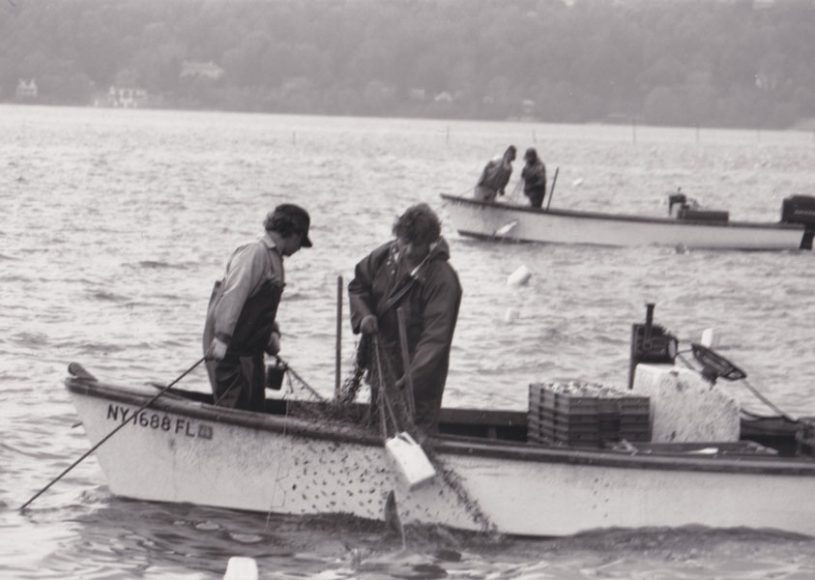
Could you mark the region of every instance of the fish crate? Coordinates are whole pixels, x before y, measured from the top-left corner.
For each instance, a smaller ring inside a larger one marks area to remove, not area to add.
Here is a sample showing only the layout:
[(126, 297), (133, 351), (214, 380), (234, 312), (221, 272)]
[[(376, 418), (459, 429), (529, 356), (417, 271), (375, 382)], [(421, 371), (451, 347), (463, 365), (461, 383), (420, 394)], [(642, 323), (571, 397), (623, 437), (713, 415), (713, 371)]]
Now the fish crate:
[(650, 402), (648, 397), (634, 396), (600, 384), (571, 381), (567, 383), (534, 383), (529, 385), (528, 438), (529, 442), (563, 444), (581, 446), (601, 446), (607, 441), (616, 441), (623, 439), (642, 442), (651, 440), (650, 414)]

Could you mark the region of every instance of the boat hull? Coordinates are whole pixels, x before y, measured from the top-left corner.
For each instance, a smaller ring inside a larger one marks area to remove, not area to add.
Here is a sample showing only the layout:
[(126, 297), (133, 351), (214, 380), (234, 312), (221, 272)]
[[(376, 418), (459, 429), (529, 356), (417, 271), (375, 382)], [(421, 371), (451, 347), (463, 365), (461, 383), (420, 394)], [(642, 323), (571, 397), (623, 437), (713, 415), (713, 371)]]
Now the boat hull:
[(434, 456), (440, 475), (427, 485), (410, 492), (389, 462), (383, 445), (373, 436), (361, 431), (321, 431), (315, 422), (229, 410), (175, 398), (161, 398), (131, 421), (133, 415), (150, 397), (150, 393), (69, 378), (67, 385), (89, 438), (94, 445), (125, 420), (129, 423), (98, 449), (97, 455), (113, 495), (145, 500), (189, 503), (252, 511), (291, 514), (346, 514), (382, 521), (388, 496), (394, 490), (401, 521), (524, 536), (559, 536), (608, 527), (667, 527), (690, 526), (769, 528), (815, 536), (815, 512), (811, 500), (815, 487), (815, 462), (804, 459), (638, 455), (599, 450), (578, 450), (508, 442), (441, 437), (434, 441)]
[(499, 203), (484, 202), (456, 196), (442, 195), (454, 226), (461, 235), (490, 239), (526, 242), (602, 245), (607, 246), (667, 246), (703, 249), (769, 251), (801, 249), (807, 232), (802, 225), (775, 223), (727, 222), (694, 221), (563, 210), (545, 210)]

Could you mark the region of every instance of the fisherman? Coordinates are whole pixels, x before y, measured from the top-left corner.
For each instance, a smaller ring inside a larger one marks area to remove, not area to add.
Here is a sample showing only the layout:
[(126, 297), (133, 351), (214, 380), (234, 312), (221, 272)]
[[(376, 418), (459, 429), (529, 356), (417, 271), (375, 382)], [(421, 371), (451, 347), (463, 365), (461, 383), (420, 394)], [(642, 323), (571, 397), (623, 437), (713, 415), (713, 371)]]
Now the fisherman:
[(546, 191), (546, 169), (544, 164), (539, 157), (535, 148), (528, 148), (524, 154), (525, 165), (522, 170), (521, 176), (524, 183), (524, 195), (529, 198), (531, 206), (535, 208), (541, 208)]
[(293, 204), (280, 204), (264, 220), (265, 234), (256, 241), (238, 247), (229, 260), (224, 278), (216, 283), (210, 299), (203, 338), (204, 351), (207, 357), (207, 367), (216, 405), (254, 411), (264, 411), (264, 351), (273, 355), (280, 351), (280, 332), (276, 320), (277, 310), (285, 284), (283, 259), (294, 254), (302, 247), (312, 247), (309, 237), (310, 216), (305, 209)]
[(484, 168), (477, 184), (474, 190), (474, 195), (475, 199), (482, 201), (494, 202), (497, 195), (504, 195), (506, 186), (509, 182), (512, 171), (512, 163), (516, 157), (516, 146), (510, 145), (501, 158), (495, 158), (490, 160)]
[[(396, 220), (392, 232), (396, 238), (377, 248), (355, 266), (355, 278), (348, 285), (352, 331), (378, 340), (385, 355), (385, 365), (392, 369), (396, 392), (409, 396), (409, 386), (412, 382), (415, 407), (413, 422), (425, 433), (436, 431), (449, 364), (450, 353), (462, 292), (457, 274), (449, 263), (449, 248), (441, 233), (441, 225), (438, 216), (427, 204), (421, 203), (410, 207)], [(407, 374), (402, 364), (397, 310), (404, 307), (409, 363)], [(371, 371), (382, 380), (388, 380), (377, 373), (372, 356), (367, 363), (372, 384), (372, 406), (378, 396)]]

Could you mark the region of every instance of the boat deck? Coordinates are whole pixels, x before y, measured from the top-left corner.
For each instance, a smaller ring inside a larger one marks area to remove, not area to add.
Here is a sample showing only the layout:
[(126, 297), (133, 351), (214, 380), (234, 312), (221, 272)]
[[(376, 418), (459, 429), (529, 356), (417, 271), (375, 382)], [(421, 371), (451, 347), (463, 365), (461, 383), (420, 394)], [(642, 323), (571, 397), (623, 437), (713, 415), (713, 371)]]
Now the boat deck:
[[(711, 453), (718, 455), (755, 457), (764, 455), (795, 457), (800, 455), (796, 434), (800, 428), (799, 424), (781, 417), (744, 414), (741, 423), (741, 440), (737, 442), (655, 443), (645, 442), (607, 442), (604, 449), (629, 453), (682, 455), (689, 454)], [(455, 442), (483, 442), (538, 445), (527, 441), (527, 415), (525, 411), (468, 409), (464, 408), (443, 408), (441, 414), (439, 428), (440, 439)], [(265, 413), (274, 416), (285, 416), (290, 412), (289, 401), (282, 399), (267, 399)], [(207, 404), (212, 404), (212, 396), (205, 393), (180, 390), (173, 390), (175, 396)], [(356, 403), (351, 406), (349, 415), (362, 421), (368, 410), (367, 404)], [(313, 406), (316, 413), (319, 403), (296, 401), (297, 406)], [(589, 445), (580, 449), (598, 449)]]

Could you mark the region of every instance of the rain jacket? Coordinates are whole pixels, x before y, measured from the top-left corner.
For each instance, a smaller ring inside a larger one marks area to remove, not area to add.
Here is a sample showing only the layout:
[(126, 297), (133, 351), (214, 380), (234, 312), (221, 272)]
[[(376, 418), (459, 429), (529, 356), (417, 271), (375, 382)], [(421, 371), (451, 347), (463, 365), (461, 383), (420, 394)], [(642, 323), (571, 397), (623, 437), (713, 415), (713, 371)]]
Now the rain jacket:
[[(354, 278), (348, 286), (352, 328), (355, 333), (359, 333), (362, 319), (370, 313), (377, 317), (380, 339), (398, 379), (404, 375), (400, 350), (397, 307), (405, 307), (410, 370), (414, 389), (416, 408), (415, 423), (429, 431), (436, 427), (448, 370), (450, 353), (462, 292), (457, 274), (449, 263), (449, 248), (443, 237), (431, 250), (428, 258), (411, 281), (411, 273), (397, 259), (398, 250), (394, 240), (376, 249), (356, 265)], [(393, 299), (407, 284), (408, 290), (396, 304)]]
[(521, 176), (524, 182), (524, 195), (530, 199), (530, 202), (533, 207), (540, 207), (545, 196), (546, 186), (546, 169), (544, 163), (537, 158), (533, 163), (524, 165)]
[(475, 198), (482, 201), (494, 201), (498, 194), (504, 195), (506, 186), (509, 182), (512, 171), (512, 167), (511, 162), (505, 153), (502, 157), (490, 160), (484, 168), (474, 191)]

